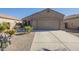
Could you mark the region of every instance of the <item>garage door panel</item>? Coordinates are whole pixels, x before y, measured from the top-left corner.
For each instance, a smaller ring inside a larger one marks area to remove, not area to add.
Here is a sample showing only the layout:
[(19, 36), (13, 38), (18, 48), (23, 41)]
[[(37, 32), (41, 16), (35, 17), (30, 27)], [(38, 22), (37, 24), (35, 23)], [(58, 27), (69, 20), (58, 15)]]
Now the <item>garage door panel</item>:
[(38, 25), (38, 29), (58, 29), (58, 22), (53, 20), (45, 21), (47, 20), (39, 20), (38, 23), (37, 27)]

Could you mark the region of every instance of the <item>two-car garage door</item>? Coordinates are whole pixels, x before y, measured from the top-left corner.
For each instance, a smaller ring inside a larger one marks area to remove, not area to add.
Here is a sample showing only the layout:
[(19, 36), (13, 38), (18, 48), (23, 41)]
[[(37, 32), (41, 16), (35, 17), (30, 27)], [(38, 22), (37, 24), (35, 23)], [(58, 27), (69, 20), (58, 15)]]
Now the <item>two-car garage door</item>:
[(48, 29), (46, 30), (53, 30), (51, 29), (55, 30), (53, 29), (59, 29), (59, 21), (51, 19), (47, 19), (46, 17), (46, 19), (44, 18), (42, 19), (37, 20), (36, 30), (37, 29), (44, 30)]

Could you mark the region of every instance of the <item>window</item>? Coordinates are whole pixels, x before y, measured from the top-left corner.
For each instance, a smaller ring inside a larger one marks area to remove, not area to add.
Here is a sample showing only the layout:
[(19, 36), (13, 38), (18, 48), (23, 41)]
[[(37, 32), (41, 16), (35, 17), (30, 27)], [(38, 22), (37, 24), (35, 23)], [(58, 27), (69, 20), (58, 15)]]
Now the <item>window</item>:
[(31, 25), (30, 21), (28, 21), (28, 25)]

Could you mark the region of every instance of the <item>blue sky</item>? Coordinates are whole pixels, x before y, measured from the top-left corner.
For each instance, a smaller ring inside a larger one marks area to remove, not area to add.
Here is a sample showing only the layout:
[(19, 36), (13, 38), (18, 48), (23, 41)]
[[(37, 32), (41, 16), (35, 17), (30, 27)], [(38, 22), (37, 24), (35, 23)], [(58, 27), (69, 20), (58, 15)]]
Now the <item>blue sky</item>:
[[(32, 14), (40, 11), (44, 9), (42, 8), (0, 8), (0, 14), (4, 14), (12, 16), (14, 16), (20, 19), (26, 16), (28, 16)], [(60, 12), (66, 15), (79, 14), (79, 8), (51, 8), (54, 9), (56, 11)]]

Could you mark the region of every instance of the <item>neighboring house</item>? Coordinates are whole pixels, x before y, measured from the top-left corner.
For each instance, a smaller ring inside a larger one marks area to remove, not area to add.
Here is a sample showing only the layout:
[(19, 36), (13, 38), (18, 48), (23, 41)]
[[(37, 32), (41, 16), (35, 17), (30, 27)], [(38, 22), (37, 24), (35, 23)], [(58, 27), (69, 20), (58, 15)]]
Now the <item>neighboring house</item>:
[(19, 22), (19, 21), (16, 17), (8, 16), (9, 15), (0, 14), (0, 23), (7, 22), (9, 25), (10, 23), (10, 29), (12, 29), (15, 25), (15, 24)]
[(56, 29), (56, 30), (60, 29), (64, 29), (64, 21), (63, 23), (64, 14), (58, 12), (48, 8), (46, 9), (31, 15), (27, 17), (22, 18), (23, 23), (25, 23), (29, 25), (32, 25), (33, 29), (39, 30), (37, 29), (44, 30), (42, 29), (48, 30), (52, 30)]
[(65, 16), (64, 18), (65, 28), (70, 29), (79, 29), (79, 14), (77, 14), (75, 15)]

